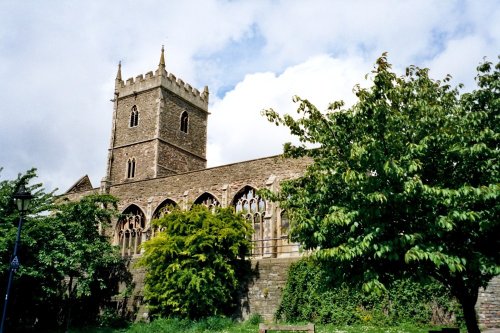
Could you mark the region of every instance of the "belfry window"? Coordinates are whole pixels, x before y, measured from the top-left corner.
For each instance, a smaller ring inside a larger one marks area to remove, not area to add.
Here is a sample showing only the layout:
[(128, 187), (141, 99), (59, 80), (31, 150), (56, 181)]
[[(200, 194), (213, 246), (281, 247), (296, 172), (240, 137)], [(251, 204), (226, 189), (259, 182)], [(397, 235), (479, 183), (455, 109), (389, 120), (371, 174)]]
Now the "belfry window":
[(136, 163), (135, 159), (133, 158), (131, 159), (129, 159), (127, 163), (127, 178), (133, 178), (135, 177)]
[(130, 118), (130, 127), (134, 127), (138, 126), (139, 113), (136, 106), (134, 105), (132, 108)]
[(180, 129), (182, 132), (187, 133), (188, 131), (188, 127), (189, 117), (187, 112), (185, 111), (184, 111), (181, 116), (181, 120)]
[(252, 256), (262, 256), (264, 253), (264, 220), (266, 209), (266, 204), (265, 200), (257, 195), (255, 189), (249, 186), (245, 186), (234, 198), (233, 202), (236, 212), (242, 213), (245, 218), (252, 224), (254, 232), (253, 235), (253, 243)]

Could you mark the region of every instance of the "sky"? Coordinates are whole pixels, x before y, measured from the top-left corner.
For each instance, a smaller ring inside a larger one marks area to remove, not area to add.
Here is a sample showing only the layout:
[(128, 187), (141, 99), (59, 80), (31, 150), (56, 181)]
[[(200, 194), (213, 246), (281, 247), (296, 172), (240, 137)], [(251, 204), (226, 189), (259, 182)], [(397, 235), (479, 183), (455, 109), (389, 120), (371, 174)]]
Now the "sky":
[(496, 0), (436, 0), (380, 1), (292, 0), (181, 0), (66, 0), (0, 0), (0, 168), (0, 180), (11, 179), (33, 167), (38, 169), (39, 181), (44, 183), (45, 188), (63, 193), (82, 176), (88, 175), (96, 188), (105, 174), (111, 129), (114, 85), (118, 62), (122, 61), (122, 74), (125, 79), (157, 69), (161, 47), (165, 45), (166, 70), (202, 91), (206, 84), (210, 90), (207, 155), (209, 167), (280, 154), (284, 142), (292, 140), (286, 130), (269, 123), (261, 114), (262, 109), (272, 108), (282, 114), (295, 112), (294, 94), (308, 99), (320, 109), (326, 109), (330, 102), (343, 99), (348, 105), (356, 102), (352, 90), (355, 85), (370, 86), (364, 75), (372, 71), (376, 59), (385, 51), (395, 71), (401, 74), (409, 64), (429, 68), (433, 79), (443, 79), (447, 73), (453, 76), (453, 84), (464, 83), (464, 92), (475, 89), (476, 66), (485, 58), (496, 63), (500, 50), (500, 3)]

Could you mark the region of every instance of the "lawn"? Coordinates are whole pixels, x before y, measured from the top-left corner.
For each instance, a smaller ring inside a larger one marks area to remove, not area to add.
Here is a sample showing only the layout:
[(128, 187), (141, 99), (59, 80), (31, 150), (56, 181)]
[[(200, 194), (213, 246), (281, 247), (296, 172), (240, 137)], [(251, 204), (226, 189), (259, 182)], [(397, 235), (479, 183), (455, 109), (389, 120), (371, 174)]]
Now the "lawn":
[[(72, 330), (71, 333), (178, 333), (182, 332), (189, 333), (258, 333), (258, 324), (249, 322), (235, 323), (228, 319), (220, 318), (209, 318), (209, 319), (197, 322), (167, 319), (162, 319), (149, 323), (140, 323), (134, 324), (127, 328), (117, 329), (105, 328), (101, 328)], [(387, 327), (378, 327), (366, 325), (362, 326), (350, 326), (316, 325), (316, 332), (319, 333), (427, 333), (433, 327), (417, 327), (413, 325), (403, 325)], [(279, 333), (277, 330), (272, 333)]]

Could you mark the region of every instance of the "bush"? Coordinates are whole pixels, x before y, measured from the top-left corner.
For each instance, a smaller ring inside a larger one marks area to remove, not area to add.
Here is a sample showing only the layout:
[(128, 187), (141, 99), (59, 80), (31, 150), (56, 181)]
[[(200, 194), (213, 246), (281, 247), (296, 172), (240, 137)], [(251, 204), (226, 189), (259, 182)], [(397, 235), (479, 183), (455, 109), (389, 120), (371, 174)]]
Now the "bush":
[(361, 284), (350, 280), (348, 275), (342, 275), (330, 266), (306, 257), (291, 266), (281, 302), (276, 314), (277, 319), (291, 322), (304, 321), (310, 321), (320, 323), (332, 323), (336, 325), (368, 324), (389, 325), (400, 323), (423, 324), (448, 324), (453, 322), (457, 316), (461, 318), (460, 306), (441, 285), (434, 281), (420, 282), (410, 278), (400, 279), (394, 279), (388, 283), (386, 292), (379, 295), (373, 294), (365, 294), (361, 289)]
[(253, 313), (249, 318), (247, 322), (251, 325), (258, 325), (258, 324), (263, 322), (263, 316), (258, 313)]
[(147, 268), (145, 283), (145, 299), (148, 303), (150, 316), (155, 317), (174, 317), (198, 319), (210, 316), (231, 315), (238, 306), (238, 292), (249, 266), (249, 262), (244, 259), (250, 248), (251, 225), (240, 215), (235, 214), (232, 208), (217, 209), (214, 213), (204, 206), (195, 206), (189, 211), (175, 210), (161, 219), (152, 223), (162, 231), (156, 236), (144, 244), (145, 251), (140, 263)]
[(98, 319), (98, 323), (100, 327), (115, 328), (122, 328), (128, 326), (128, 322), (124, 316), (121, 316), (115, 308), (109, 307), (105, 307), (101, 312)]

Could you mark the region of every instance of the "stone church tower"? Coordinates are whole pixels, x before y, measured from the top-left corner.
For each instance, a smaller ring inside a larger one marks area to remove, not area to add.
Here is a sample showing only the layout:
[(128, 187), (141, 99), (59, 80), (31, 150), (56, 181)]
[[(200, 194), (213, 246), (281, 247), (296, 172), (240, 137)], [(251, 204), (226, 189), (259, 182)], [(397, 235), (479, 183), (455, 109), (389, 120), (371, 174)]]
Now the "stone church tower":
[(202, 93), (165, 71), (164, 50), (162, 46), (159, 64), (155, 73), (151, 72), (123, 81), (120, 62), (115, 82), (113, 119), (107, 170), (105, 181), (107, 186), (129, 182), (156, 178), (206, 168), (206, 155), (208, 104), (209, 95), (207, 86)]

